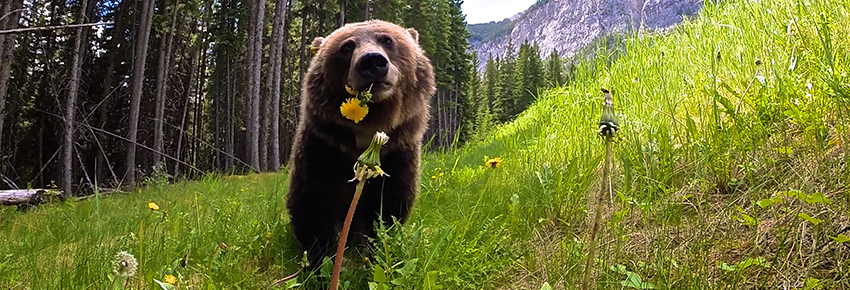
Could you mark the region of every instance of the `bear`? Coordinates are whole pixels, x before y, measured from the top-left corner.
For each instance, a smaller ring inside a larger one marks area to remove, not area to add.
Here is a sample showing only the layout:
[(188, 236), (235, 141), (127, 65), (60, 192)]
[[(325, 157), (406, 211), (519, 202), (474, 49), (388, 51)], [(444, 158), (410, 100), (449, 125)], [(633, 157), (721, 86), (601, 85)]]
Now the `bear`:
[[(419, 191), (420, 167), (420, 152), (430, 116), (430, 101), (436, 90), (434, 72), (431, 62), (419, 44), (418, 30), (382, 20), (372, 20), (346, 24), (324, 37), (315, 37), (311, 45), (314, 54), (301, 85), (300, 114), (293, 141), (289, 164), (289, 185), (286, 203), (294, 236), (302, 250), (306, 251), (312, 270), (319, 266), (325, 257), (330, 256), (335, 252), (337, 240), (355, 191), (353, 167), (359, 155), (367, 149), (375, 133), (382, 130), (390, 139), (381, 149), (381, 167), (387, 175), (367, 180), (352, 219), (348, 239), (354, 246), (366, 247), (369, 238), (375, 238), (374, 225), (378, 221), (390, 226), (396, 218), (402, 225), (406, 222)], [(372, 95), (366, 116), (356, 122), (344, 117), (340, 110), (341, 104), (353, 96), (349, 89), (359, 93), (368, 89)]]

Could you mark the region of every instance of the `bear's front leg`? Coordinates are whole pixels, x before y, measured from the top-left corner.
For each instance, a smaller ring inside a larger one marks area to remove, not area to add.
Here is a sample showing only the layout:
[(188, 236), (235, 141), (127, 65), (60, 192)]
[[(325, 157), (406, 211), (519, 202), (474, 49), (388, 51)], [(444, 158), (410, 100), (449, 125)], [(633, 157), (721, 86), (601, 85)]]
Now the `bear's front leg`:
[(381, 158), (381, 168), (390, 176), (383, 176), (371, 179), (366, 183), (352, 222), (352, 237), (361, 244), (364, 236), (375, 238), (374, 222), (381, 220), (387, 227), (392, 226), (392, 218), (396, 217), (402, 225), (406, 222), (418, 193), (419, 185), (418, 169), (419, 165), (419, 152), (412, 150), (398, 150), (389, 152)]
[(308, 259), (313, 270), (320, 266), (324, 257), (333, 255), (335, 243), (353, 193), (354, 185), (347, 182), (353, 175), (352, 166), (354, 161), (336, 148), (329, 145), (310, 133), (305, 133), (296, 148), (291, 163), (290, 184), (287, 207), (295, 237), (303, 250), (308, 252)]

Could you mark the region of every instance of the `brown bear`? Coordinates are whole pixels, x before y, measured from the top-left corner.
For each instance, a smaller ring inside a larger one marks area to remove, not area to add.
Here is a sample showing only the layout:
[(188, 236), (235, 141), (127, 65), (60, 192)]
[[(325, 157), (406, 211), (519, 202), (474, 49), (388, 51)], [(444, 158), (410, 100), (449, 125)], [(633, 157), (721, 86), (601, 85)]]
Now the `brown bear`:
[[(389, 175), (368, 180), (364, 187), (352, 220), (349, 237), (352, 244), (365, 245), (366, 237), (374, 237), (373, 223), (379, 219), (385, 223), (391, 223), (393, 216), (402, 223), (406, 222), (419, 190), (420, 158), (423, 137), (429, 118), (429, 102), (436, 89), (432, 64), (418, 43), (418, 32), (413, 28), (406, 28), (378, 19), (363, 22), (346, 24), (326, 37), (316, 37), (312, 44), (315, 54), (303, 81), (299, 121), (290, 158), (289, 188), (287, 206), (294, 234), (302, 249), (307, 252), (311, 267), (318, 267), (324, 257), (332, 255), (355, 190), (356, 182), (349, 182), (354, 176), (353, 167), (357, 158), (369, 145), (376, 131), (384, 131), (390, 138), (381, 150), (382, 169)], [(352, 96), (346, 86), (358, 92), (371, 88), (372, 99), (368, 104), (368, 114), (356, 123), (341, 114), (340, 105)]]

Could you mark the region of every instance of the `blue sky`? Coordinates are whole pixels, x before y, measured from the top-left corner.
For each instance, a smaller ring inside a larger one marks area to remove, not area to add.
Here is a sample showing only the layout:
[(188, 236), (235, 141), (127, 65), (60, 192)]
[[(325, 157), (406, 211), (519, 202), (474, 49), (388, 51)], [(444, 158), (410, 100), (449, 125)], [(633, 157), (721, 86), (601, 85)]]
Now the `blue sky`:
[(492, 21), (498, 21), (512, 16), (526, 9), (536, 2), (536, 0), (465, 0), (462, 5), (461, 9), (466, 16), (466, 20), (468, 24), (486, 23)]

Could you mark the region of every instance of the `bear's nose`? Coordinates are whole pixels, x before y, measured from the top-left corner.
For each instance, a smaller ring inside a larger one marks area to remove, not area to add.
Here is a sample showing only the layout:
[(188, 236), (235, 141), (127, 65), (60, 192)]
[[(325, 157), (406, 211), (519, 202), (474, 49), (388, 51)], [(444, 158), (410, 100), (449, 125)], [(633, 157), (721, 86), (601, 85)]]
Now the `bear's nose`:
[(369, 52), (361, 56), (356, 65), (356, 70), (361, 76), (369, 81), (376, 81), (385, 77), (388, 71), (388, 61), (383, 54), (376, 52)]

